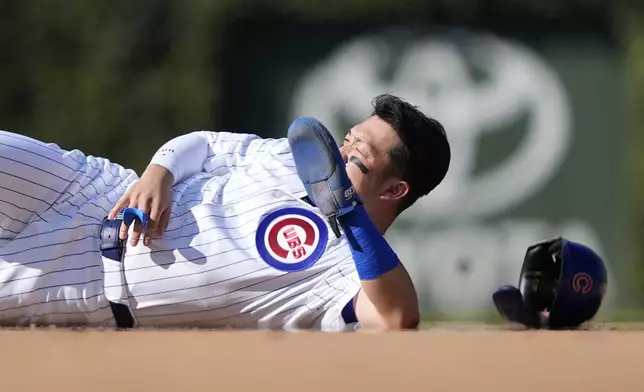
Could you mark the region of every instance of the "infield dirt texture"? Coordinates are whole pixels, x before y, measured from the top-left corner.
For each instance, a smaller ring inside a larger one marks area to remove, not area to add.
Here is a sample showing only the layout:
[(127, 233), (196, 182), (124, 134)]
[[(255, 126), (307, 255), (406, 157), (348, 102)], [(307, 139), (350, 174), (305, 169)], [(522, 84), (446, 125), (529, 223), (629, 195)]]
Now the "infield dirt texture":
[(588, 331), (566, 332), (479, 330), (439, 328), (426, 331), (398, 333), (346, 333), (342, 334), (300, 333), (185, 331), (129, 331), (5, 330), (0, 332), (0, 391), (94, 392), (223, 391), (296, 391), (300, 392), (373, 391), (403, 392), (418, 391), (490, 392), (619, 391), (644, 391), (644, 331)]

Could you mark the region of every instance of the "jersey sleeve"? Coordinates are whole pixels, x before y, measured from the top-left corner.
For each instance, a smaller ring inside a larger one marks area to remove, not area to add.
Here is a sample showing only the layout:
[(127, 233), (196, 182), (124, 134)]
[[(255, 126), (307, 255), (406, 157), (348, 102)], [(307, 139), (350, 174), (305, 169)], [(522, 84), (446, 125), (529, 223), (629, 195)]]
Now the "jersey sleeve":
[(204, 165), (204, 171), (217, 175), (224, 175), (232, 168), (242, 168), (247, 167), (257, 162), (273, 159), (275, 156), (279, 156), (288, 145), (286, 139), (282, 139), (262, 138), (253, 134), (239, 134), (224, 132), (203, 132), (209, 141), (208, 145), (210, 146)]
[(150, 163), (157, 164), (166, 168), (173, 174), (175, 184), (193, 175), (202, 172), (206, 172), (218, 175), (225, 175), (231, 168), (247, 166), (269, 154), (278, 153), (284, 148), (285, 139), (266, 139), (254, 134), (204, 131), (195, 131), (172, 139), (164, 144), (155, 154)]

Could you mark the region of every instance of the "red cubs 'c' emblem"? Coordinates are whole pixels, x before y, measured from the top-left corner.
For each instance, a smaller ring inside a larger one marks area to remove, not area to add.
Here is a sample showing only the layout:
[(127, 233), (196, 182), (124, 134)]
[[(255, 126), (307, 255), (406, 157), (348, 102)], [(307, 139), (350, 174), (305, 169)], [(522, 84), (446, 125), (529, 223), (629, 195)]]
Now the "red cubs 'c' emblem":
[(256, 244), (260, 257), (269, 265), (279, 270), (292, 272), (308, 268), (318, 260), (324, 251), (328, 238), (327, 226), (321, 218), (311, 211), (301, 208), (290, 207), (273, 211), (261, 220), (256, 236)]
[(294, 259), (298, 260), (307, 254), (306, 248), (313, 246), (316, 240), (315, 230), (312, 224), (301, 218), (297, 217), (289, 217), (275, 223), (267, 234), (268, 242), (270, 250), (277, 256), (283, 259), (287, 258), (290, 252)]
[(572, 283), (573, 290), (578, 293), (587, 294), (592, 290), (593, 286), (593, 280), (591, 276), (586, 273), (578, 273), (573, 276)]

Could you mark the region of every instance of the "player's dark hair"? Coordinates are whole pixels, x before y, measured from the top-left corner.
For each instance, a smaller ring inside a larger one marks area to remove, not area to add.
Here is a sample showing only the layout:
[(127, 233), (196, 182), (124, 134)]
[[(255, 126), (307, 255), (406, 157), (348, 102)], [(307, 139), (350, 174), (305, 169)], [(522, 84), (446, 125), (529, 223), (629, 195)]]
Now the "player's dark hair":
[(386, 122), (397, 132), (402, 144), (388, 151), (394, 173), (409, 184), (409, 190), (399, 207), (399, 213), (411, 206), (422, 196), (426, 195), (442, 182), (447, 173), (451, 158), (451, 149), (444, 129), (440, 122), (422, 113), (418, 108), (398, 97), (388, 94), (382, 94), (373, 99), (373, 114)]

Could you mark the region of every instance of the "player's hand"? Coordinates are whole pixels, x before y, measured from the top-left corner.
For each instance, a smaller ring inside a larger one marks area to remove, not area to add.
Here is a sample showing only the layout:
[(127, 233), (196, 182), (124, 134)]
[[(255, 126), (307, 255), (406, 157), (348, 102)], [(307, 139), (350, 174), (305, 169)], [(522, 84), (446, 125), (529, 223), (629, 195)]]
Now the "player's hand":
[[(152, 235), (162, 235), (167, 227), (169, 221), (173, 182), (174, 178), (171, 172), (160, 165), (150, 164), (138, 181), (128, 189), (126, 193), (113, 208), (108, 215), (108, 219), (115, 219), (118, 213), (128, 207), (137, 208), (142, 210), (150, 216), (145, 233), (140, 221), (135, 221), (130, 240), (131, 245), (136, 246), (143, 234), (143, 242), (146, 246), (150, 244)], [(123, 240), (127, 239), (128, 233), (128, 227), (122, 223), (119, 234), (119, 238)]]

